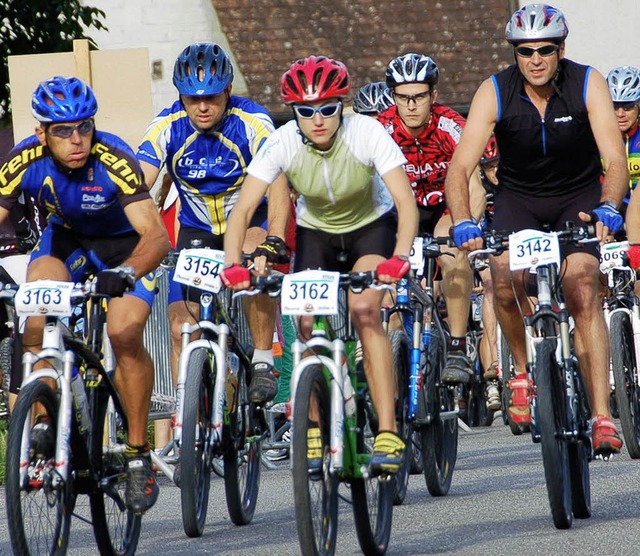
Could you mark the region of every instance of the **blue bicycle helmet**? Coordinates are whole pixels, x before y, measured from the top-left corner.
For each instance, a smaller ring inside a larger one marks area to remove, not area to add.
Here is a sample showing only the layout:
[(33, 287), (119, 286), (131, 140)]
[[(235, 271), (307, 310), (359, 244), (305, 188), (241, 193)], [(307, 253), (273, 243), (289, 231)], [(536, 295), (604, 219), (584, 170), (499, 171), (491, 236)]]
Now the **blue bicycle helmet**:
[(48, 80), (41, 82), (32, 95), (32, 114), (39, 122), (54, 123), (76, 121), (83, 120), (94, 116), (98, 108), (96, 97), (91, 88), (78, 78), (56, 76)]
[(227, 55), (221, 47), (213, 43), (196, 43), (186, 47), (178, 57), (174, 65), (173, 82), (180, 94), (192, 96), (206, 96), (220, 94), (233, 82), (233, 67)]

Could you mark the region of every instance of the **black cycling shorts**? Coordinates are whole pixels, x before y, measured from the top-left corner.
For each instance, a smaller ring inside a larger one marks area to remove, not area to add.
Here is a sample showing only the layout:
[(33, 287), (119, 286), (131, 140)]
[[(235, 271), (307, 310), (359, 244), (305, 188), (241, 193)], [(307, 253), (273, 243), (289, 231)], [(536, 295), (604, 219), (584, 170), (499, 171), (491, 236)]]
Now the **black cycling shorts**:
[[(557, 231), (565, 221), (571, 221), (577, 224), (584, 224), (578, 216), (579, 211), (588, 213), (600, 204), (601, 191), (600, 187), (593, 187), (576, 192), (556, 196), (540, 197), (529, 196), (525, 193), (516, 192), (502, 189), (498, 186), (494, 199), (494, 214), (492, 228), (499, 232), (515, 232), (526, 229), (543, 229), (547, 225), (551, 231)], [(594, 242), (581, 246), (570, 244), (563, 245), (562, 250), (563, 257), (575, 252), (588, 253), (598, 258), (598, 247)]]
[(366, 255), (378, 255), (385, 258), (391, 257), (396, 244), (397, 218), (395, 214), (387, 213), (377, 220), (359, 229), (343, 234), (333, 234), (318, 230), (302, 227), (298, 222), (296, 238), (296, 250), (294, 262), (294, 272), (309, 269), (319, 269), (342, 272), (350, 272), (358, 259)]
[(434, 233), (435, 227), (439, 221), (444, 215), (449, 213), (446, 203), (443, 202), (431, 207), (426, 207), (418, 206), (419, 222), (418, 235), (423, 237), (426, 235), (433, 235)]

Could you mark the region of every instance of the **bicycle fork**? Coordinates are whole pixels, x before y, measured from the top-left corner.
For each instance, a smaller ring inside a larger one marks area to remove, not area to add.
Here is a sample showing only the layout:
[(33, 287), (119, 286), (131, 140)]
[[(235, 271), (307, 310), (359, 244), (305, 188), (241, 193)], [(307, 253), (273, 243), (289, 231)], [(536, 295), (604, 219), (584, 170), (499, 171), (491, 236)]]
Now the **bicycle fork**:
[[(330, 388), (330, 465), (329, 470), (332, 475), (340, 473), (344, 468), (344, 427), (345, 417), (344, 404), (345, 380), (350, 380), (349, 375), (345, 376), (342, 369), (346, 359), (346, 352), (344, 340), (337, 339), (330, 341), (323, 335), (316, 335), (304, 343), (297, 339), (292, 343), (293, 370), (290, 385), (291, 393), (292, 415), (295, 415), (295, 401), (297, 385), (300, 377), (308, 368), (319, 365), (327, 369), (331, 375)], [(304, 356), (305, 351), (316, 348), (328, 351), (333, 357), (317, 354)], [(362, 474), (366, 477), (366, 470), (363, 465)], [(290, 447), (293, 449), (293, 442)]]

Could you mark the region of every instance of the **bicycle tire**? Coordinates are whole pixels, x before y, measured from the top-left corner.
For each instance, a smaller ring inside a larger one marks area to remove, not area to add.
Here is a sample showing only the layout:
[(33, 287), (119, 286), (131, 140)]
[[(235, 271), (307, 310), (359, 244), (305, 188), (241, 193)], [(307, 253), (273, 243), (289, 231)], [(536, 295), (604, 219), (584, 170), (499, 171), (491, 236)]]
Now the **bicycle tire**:
[(443, 496), (447, 494), (450, 488), (457, 458), (458, 442), (458, 424), (455, 414), (451, 418), (441, 419), (441, 412), (455, 412), (454, 392), (440, 381), (441, 372), (444, 366), (444, 343), (441, 337), (433, 334), (429, 345), (423, 391), (424, 401), (427, 415), (431, 421), (421, 427), (421, 439), (423, 456), (425, 481), (431, 496)]
[(619, 311), (612, 314), (610, 324), (610, 334), (611, 356), (615, 387), (615, 392), (620, 422), (628, 452), (631, 458), (636, 459), (640, 458), (640, 401), (638, 387), (636, 380), (638, 370), (636, 361), (633, 331), (629, 313)]
[(191, 352), (187, 364), (187, 376), (184, 393), (182, 440), (180, 448), (180, 469), (181, 477), (180, 488), (183, 529), (188, 537), (200, 537), (203, 532), (208, 509), (211, 469), (210, 457), (206, 450), (206, 437), (210, 432), (211, 413), (214, 404), (212, 379), (213, 375), (210, 355), (206, 349), (198, 349)]
[(245, 525), (251, 522), (255, 511), (259, 490), (261, 466), (261, 438), (253, 432), (253, 413), (255, 409), (249, 400), (248, 391), (248, 379), (246, 369), (241, 363), (238, 372), (238, 389), (234, 412), (229, 414), (229, 425), (224, 427), (223, 435), (225, 440), (224, 461), (224, 476), (225, 494), (228, 512), (233, 523), (237, 525)]
[(413, 474), (421, 475), (424, 470), (424, 466), (422, 450), (421, 438), (421, 434), (419, 430), (413, 430), (411, 438), (411, 452), (412, 454), (410, 470), (410, 474), (415, 475)]
[(92, 443), (93, 461), (97, 467), (99, 480), (99, 488), (89, 494), (89, 500), (93, 523), (94, 536), (101, 554), (109, 556), (127, 556), (135, 554), (141, 530), (141, 516), (134, 514), (126, 508), (126, 474), (124, 452), (124, 446), (126, 435), (125, 422), (112, 399), (112, 394), (102, 384), (98, 391), (96, 408), (94, 418)]
[(558, 529), (569, 529), (572, 524), (572, 501), (570, 469), (567, 442), (557, 431), (566, 431), (566, 411), (564, 387), (560, 370), (555, 357), (555, 346), (551, 340), (544, 339), (536, 347), (535, 376), (537, 399), (537, 409), (536, 422), (541, 436), (541, 448), (547, 491), (554, 525)]
[[(351, 480), (352, 505), (354, 517), (354, 523), (360, 547), (365, 555), (383, 555), (387, 549), (391, 533), (393, 509), (393, 481), (374, 477), (365, 478), (355, 478)], [(358, 443), (357, 450), (360, 454), (373, 452), (374, 436), (377, 430), (376, 424), (371, 422), (372, 415), (369, 392), (365, 389), (364, 400), (359, 400), (358, 407)]]
[(51, 428), (56, 431), (59, 409), (57, 396), (49, 385), (39, 379), (23, 387), (17, 399), (10, 422), (6, 458), (6, 501), (8, 524), (13, 553), (22, 555), (51, 554), (65, 554), (68, 544), (74, 496), (71, 483), (67, 481), (59, 488), (53, 487), (51, 481), (56, 472), (55, 463), (55, 442), (49, 449), (51, 456), (37, 471), (30, 464), (26, 484), (20, 482), (20, 457), (24, 430), (31, 428), (32, 406), (37, 403), (41, 405), (38, 413), (44, 412), (49, 416)]
[(2, 375), (2, 381), (1, 394), (2, 396), (1, 403), (8, 413), (11, 374), (13, 363), (13, 347), (14, 341), (12, 337), (5, 337), (0, 342), (0, 368)]
[[(294, 501), (297, 530), (301, 553), (307, 555), (331, 555), (335, 553), (336, 546), (338, 518), (338, 496), (339, 478), (329, 473), (330, 443), (330, 400), (326, 379), (321, 368), (316, 365), (306, 369), (301, 375), (296, 388), (292, 426), (291, 451)], [(321, 435), (322, 466), (320, 471), (309, 470), (308, 459), (307, 435), (309, 428), (318, 424)], [(317, 417), (317, 421), (310, 419), (310, 412), (313, 408), (313, 419)]]
[(398, 435), (405, 443), (404, 459), (398, 471), (392, 478), (393, 505), (402, 505), (406, 496), (413, 457), (412, 452), (412, 426), (407, 417), (409, 401), (409, 352), (408, 341), (406, 333), (400, 330), (393, 330), (389, 335), (392, 351), (393, 363), (396, 374), (398, 389), (398, 398), (396, 402), (396, 421), (398, 429)]

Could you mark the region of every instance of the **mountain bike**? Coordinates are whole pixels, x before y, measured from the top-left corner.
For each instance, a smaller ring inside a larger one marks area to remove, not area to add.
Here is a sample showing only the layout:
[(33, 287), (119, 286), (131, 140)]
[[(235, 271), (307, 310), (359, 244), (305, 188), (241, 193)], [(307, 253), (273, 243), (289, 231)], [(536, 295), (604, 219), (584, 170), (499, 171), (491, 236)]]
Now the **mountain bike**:
[[(407, 446), (405, 463), (395, 477), (395, 499), (397, 503), (403, 500), (413, 455), (411, 439), (413, 430), (419, 433), (423, 472), (428, 490), (434, 496), (442, 496), (448, 493), (456, 463), (458, 442), (458, 417), (454, 387), (441, 383), (440, 376), (446, 362), (446, 349), (448, 334), (447, 324), (442, 319), (435, 300), (434, 291), (437, 258), (442, 255), (441, 246), (450, 244), (450, 238), (418, 237), (414, 242), (410, 260), (415, 277), (401, 279), (396, 285), (396, 301), (394, 307), (382, 309), (383, 323), (388, 323), (392, 313), (401, 313), (404, 326), (402, 334), (397, 331), (391, 333), (398, 376), (399, 392), (398, 408), (404, 408), (404, 415), (398, 416), (399, 430), (403, 432)], [(408, 344), (409, 358), (408, 365), (403, 359), (406, 349), (403, 344)]]
[[(554, 525), (559, 529), (571, 528), (573, 518), (588, 518), (591, 514), (589, 463), (593, 458), (589, 424), (590, 410), (587, 395), (581, 376), (570, 329), (570, 314), (565, 305), (559, 271), (561, 264), (561, 244), (580, 244), (595, 241), (592, 227), (581, 227), (567, 221), (560, 231), (548, 232), (527, 229), (508, 236), (508, 244), (511, 271), (528, 270), (536, 276), (537, 304), (533, 314), (523, 316), (526, 340), (527, 370), (535, 394), (530, 397), (531, 411), (531, 433), (533, 442), (540, 442), (548, 496)], [(470, 259), (480, 253), (500, 254), (506, 247), (503, 236), (490, 233), (484, 236), (487, 248), (469, 254)]]
[(628, 241), (604, 244), (601, 249), (601, 271), (607, 275), (608, 294), (603, 301), (604, 314), (610, 330), (611, 366), (614, 382), (616, 405), (626, 445), (630, 456), (635, 459), (640, 458), (640, 377), (637, 363), (640, 359), (640, 341), (635, 340), (640, 334), (640, 303), (634, 292), (636, 273), (628, 264), (626, 253)]
[[(125, 506), (126, 473), (124, 456), (127, 426), (127, 418), (112, 379), (115, 361), (106, 333), (106, 299), (95, 292), (94, 281), (90, 280), (82, 284), (50, 281), (37, 281), (2, 290), (0, 297), (14, 297), (15, 312), (22, 317), (47, 315), (41, 351), (37, 354), (25, 353), (23, 360), (24, 378), (13, 413), (9, 430), (6, 468), (7, 472), (6, 499), (11, 543), (15, 554), (65, 554), (67, 549), (72, 515), (78, 494), (88, 494), (95, 540), (102, 555), (127, 555), (135, 553), (140, 533), (141, 516), (133, 514)], [(47, 422), (51, 434), (38, 441), (34, 435), (35, 425)], [(82, 309), (79, 314), (84, 323), (70, 323), (68, 319), (78, 315), (73, 308), (79, 305)], [(44, 361), (48, 367), (34, 371), (34, 364)]]
[(251, 404), (248, 396), (250, 360), (249, 349), (240, 339), (238, 311), (239, 307), (229, 302), (229, 292), (221, 290), (220, 274), (224, 261), (224, 252), (207, 248), (182, 249), (175, 265), (174, 280), (200, 290), (198, 322), (194, 324), (184, 323), (181, 328), (182, 344), (176, 392), (176, 417), (174, 431), (174, 442), (179, 454), (179, 477), (173, 477), (180, 486), (183, 529), (190, 538), (202, 536), (208, 508), (211, 471), (216, 469), (217, 460), (222, 459), (226, 502), (230, 518), (235, 525), (248, 524), (254, 516), (260, 481), (261, 441), (267, 429), (264, 413)]
[[(312, 337), (306, 343), (296, 339), (291, 347), (294, 363), (291, 385), (292, 399), (292, 427), (291, 456), (297, 529), (302, 554), (334, 554), (336, 550), (338, 515), (339, 484), (347, 484), (350, 490), (356, 529), (360, 546), (365, 554), (385, 554), (390, 539), (393, 505), (392, 482), (385, 476), (379, 478), (371, 476), (368, 467), (373, 448), (373, 440), (377, 430), (377, 419), (363, 372), (359, 372), (355, 359), (356, 335), (349, 316), (347, 296), (338, 294), (347, 290), (357, 293), (367, 287), (388, 288), (374, 284), (372, 272), (335, 273), (318, 270), (279, 276), (259, 277), (255, 291), (263, 291), (275, 297), (281, 295), (281, 309), (283, 314), (313, 315)], [(337, 330), (327, 315), (339, 315)], [(314, 452), (318, 457), (312, 460), (307, 457)]]

